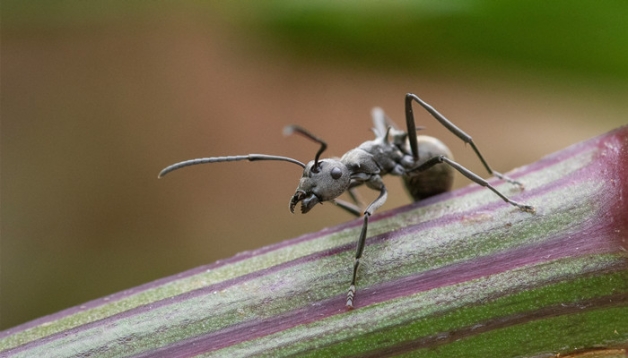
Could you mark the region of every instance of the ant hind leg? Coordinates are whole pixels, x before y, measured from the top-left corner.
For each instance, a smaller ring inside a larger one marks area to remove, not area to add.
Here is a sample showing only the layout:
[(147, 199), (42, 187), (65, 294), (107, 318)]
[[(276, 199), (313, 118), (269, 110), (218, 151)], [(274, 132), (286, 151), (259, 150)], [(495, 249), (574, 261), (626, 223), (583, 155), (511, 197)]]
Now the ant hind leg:
[[(415, 133), (415, 126), (412, 105), (412, 100), (418, 103), (445, 127), (451, 132), (467, 144), (469, 144), (488, 172), (490, 174), (498, 178), (523, 188), (523, 184), (501, 173), (495, 171), (490, 167), (469, 135), (456, 126), (431, 106), (414, 94), (408, 93), (405, 98), (405, 108), (408, 133)], [(416, 163), (418, 159), (418, 144), (415, 136), (410, 135), (409, 137), (412, 153)]]
[(408, 171), (409, 172), (419, 171), (424, 171), (437, 164), (443, 163), (447, 164), (469, 179), (478, 184), (491, 190), (492, 191), (505, 201), (525, 212), (534, 213), (535, 211), (534, 207), (529, 205), (523, 204), (512, 200), (500, 192), (485, 180), (466, 168), (454, 161), (444, 156), (437, 156), (428, 160), (424, 163)]

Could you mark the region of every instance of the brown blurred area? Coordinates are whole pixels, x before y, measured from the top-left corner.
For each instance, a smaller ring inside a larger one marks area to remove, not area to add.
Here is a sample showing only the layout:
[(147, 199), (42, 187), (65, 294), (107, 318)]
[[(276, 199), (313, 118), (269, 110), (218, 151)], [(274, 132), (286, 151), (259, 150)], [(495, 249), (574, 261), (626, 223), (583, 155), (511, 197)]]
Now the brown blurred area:
[[(264, 36), (240, 30), (218, 12), (185, 7), (125, 16), (106, 16), (100, 19), (28, 27), (4, 26), (2, 30), (1, 74), (1, 203), (0, 330), (68, 307), (249, 250), (353, 219), (330, 205), (324, 205), (305, 215), (288, 213), (288, 204), (302, 170), (290, 163), (270, 162), (214, 164), (183, 169), (158, 180), (157, 173), (168, 164), (197, 157), (257, 153), (287, 155), (305, 162), (311, 160), (318, 146), (300, 137), (283, 137), (282, 127), (297, 123), (325, 139), (330, 146), (325, 155), (338, 156), (372, 137), (370, 109), (380, 105), (398, 124), (403, 122), (403, 95), (414, 92), (470, 134), (496, 170), (507, 171), (567, 146), (625, 124), (628, 105), (625, 89), (604, 91), (588, 82), (569, 81), (505, 69), (451, 72), (432, 67), (408, 72), (296, 57), (283, 53), (279, 45), (264, 42)], [(449, 145), (458, 161), (479, 174), (487, 176), (472, 152), (418, 108), (417, 124), (428, 128), (423, 133), (439, 137)], [(391, 194), (383, 210), (410, 203), (397, 178), (386, 179)], [(455, 187), (470, 185), (468, 181), (457, 177)], [(365, 190), (365, 198), (375, 197)]]

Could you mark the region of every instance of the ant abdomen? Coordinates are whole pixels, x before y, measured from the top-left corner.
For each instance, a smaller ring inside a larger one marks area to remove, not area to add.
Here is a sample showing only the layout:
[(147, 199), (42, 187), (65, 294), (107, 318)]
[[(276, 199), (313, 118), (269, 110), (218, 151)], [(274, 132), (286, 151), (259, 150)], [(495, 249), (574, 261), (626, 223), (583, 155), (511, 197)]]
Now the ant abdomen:
[[(443, 163), (435, 165), (424, 171), (410, 173), (403, 176), (404, 186), (415, 202), (450, 190), (453, 184), (454, 176), (454, 169), (450, 166)], [(433, 157), (444, 156), (454, 161), (453, 155), (447, 146), (439, 140), (433, 137), (418, 134), (417, 139), (418, 145), (419, 159), (417, 166), (422, 164)]]

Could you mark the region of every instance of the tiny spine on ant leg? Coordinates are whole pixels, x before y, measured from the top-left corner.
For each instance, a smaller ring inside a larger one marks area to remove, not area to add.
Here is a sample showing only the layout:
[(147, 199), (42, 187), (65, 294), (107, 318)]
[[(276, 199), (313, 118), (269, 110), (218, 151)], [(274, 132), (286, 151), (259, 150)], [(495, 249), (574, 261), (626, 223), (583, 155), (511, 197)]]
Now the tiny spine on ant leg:
[[(387, 192), (381, 177), (388, 174), (403, 177), (406, 188), (415, 201), (420, 200), (450, 190), (455, 170), (474, 182), (489, 189), (506, 202), (526, 212), (535, 213), (532, 206), (513, 201), (491, 185), (485, 180), (456, 162), (448, 148), (436, 138), (416, 135), (417, 128), (415, 125), (412, 102), (417, 102), (441, 124), (471, 147), (489, 174), (515, 185), (523, 189), (523, 185), (517, 181), (492, 169), (483, 157), (470, 136), (456, 126), (428, 104), (415, 95), (408, 93), (405, 98), (406, 131), (400, 130), (378, 107), (372, 110), (375, 139), (363, 143), (347, 152), (340, 158), (319, 159), (327, 146), (324, 141), (298, 126), (287, 126), (283, 132), (287, 135), (296, 133), (318, 143), (320, 147), (313, 160), (306, 164), (290, 157), (259, 154), (214, 157), (193, 159), (177, 163), (167, 167), (158, 174), (160, 178), (170, 172), (183, 167), (199, 164), (249, 160), (254, 161), (269, 160), (290, 162), (303, 167), (303, 173), (296, 191), (290, 200), (289, 208), (292, 213), (299, 202), (301, 213), (308, 213), (316, 204), (328, 201), (358, 217), (363, 215), (363, 224), (358, 240), (351, 281), (346, 300), (346, 307), (352, 310), (356, 291), (356, 280), (361, 257), (365, 246), (369, 217), (386, 202)], [(378, 197), (364, 209), (360, 209), (355, 188), (363, 184), (379, 193)], [(337, 199), (343, 192), (347, 192), (353, 203)]]

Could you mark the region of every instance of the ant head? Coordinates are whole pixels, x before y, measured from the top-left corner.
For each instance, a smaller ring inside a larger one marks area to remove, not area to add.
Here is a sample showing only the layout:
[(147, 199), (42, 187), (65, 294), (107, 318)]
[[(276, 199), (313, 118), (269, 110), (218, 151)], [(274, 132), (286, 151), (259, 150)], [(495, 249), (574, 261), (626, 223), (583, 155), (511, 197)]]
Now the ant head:
[(350, 173), (348, 168), (338, 159), (329, 159), (319, 160), (320, 156), (325, 150), (327, 146), (323, 140), (313, 135), (301, 127), (292, 125), (284, 128), (284, 133), (288, 135), (296, 133), (320, 144), (320, 147), (315, 156), (315, 159), (307, 164), (304, 169), (303, 174), (295, 193), (291, 199), (289, 207), (292, 213), (296, 205), (301, 201), (301, 212), (306, 213), (318, 203), (332, 200), (339, 196), (349, 188), (350, 180)]
[(348, 168), (340, 161), (336, 159), (323, 159), (325, 160), (311, 161), (306, 165), (295, 193), (290, 201), (290, 211), (293, 212), (296, 205), (301, 201), (301, 212), (306, 213), (318, 203), (335, 199), (348, 189), (350, 182), (350, 173)]

